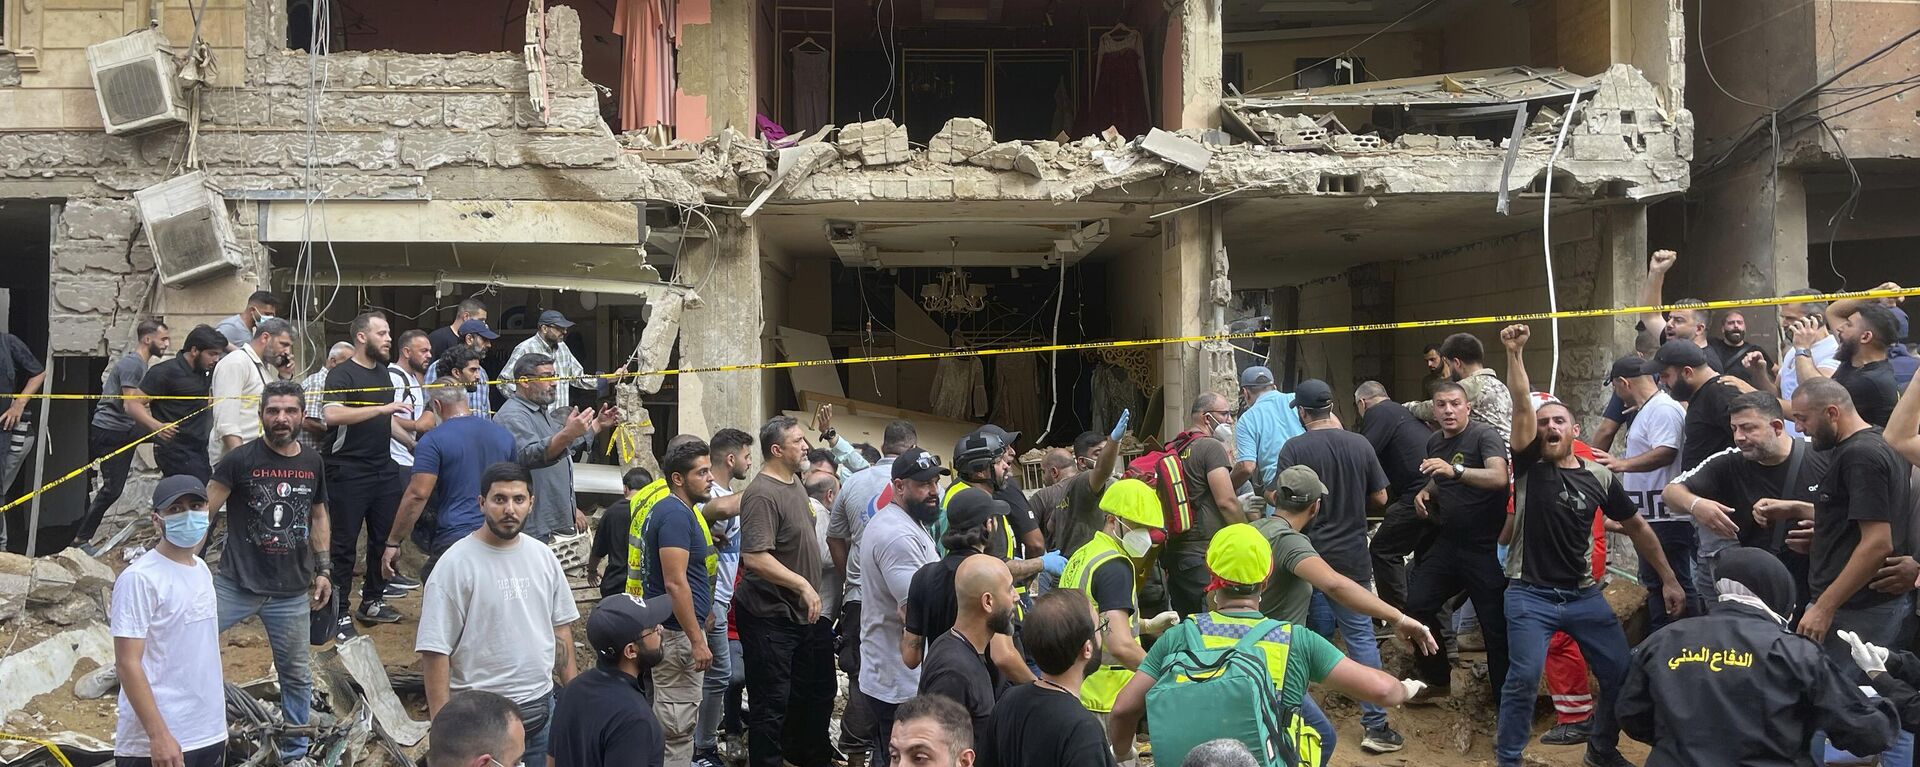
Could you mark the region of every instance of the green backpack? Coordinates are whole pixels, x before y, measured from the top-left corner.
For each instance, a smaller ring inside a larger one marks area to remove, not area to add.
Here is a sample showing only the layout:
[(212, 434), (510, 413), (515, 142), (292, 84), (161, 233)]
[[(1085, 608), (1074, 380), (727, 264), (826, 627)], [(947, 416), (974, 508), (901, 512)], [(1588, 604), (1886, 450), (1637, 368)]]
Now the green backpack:
[(1284, 647), (1291, 643), (1291, 627), (1269, 618), (1253, 626), (1212, 621), (1202, 614), (1192, 622), (1201, 646), (1182, 649), (1167, 659), (1165, 672), (1146, 693), (1146, 706), (1156, 764), (1180, 765), (1189, 751), (1208, 741), (1225, 738), (1239, 741), (1266, 767), (1294, 767), (1319, 764), (1319, 734), (1304, 725), (1296, 710), (1280, 704), (1279, 686), (1270, 674), (1266, 653), (1255, 644), (1276, 634)]

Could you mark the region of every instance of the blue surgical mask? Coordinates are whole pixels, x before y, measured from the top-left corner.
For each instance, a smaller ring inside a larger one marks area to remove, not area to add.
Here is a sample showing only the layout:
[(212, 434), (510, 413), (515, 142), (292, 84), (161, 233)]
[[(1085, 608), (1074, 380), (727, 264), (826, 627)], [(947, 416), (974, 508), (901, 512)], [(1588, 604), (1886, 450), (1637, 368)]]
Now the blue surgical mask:
[(210, 514), (205, 508), (190, 509), (163, 519), (163, 527), (166, 540), (173, 545), (183, 548), (192, 548), (200, 544), (204, 538), (210, 525)]

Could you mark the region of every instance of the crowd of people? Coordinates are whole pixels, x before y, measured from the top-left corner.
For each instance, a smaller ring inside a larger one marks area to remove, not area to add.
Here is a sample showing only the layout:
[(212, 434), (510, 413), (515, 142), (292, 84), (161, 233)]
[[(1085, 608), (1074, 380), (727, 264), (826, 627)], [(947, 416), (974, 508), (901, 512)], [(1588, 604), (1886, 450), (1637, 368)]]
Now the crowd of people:
[[(111, 368), (95, 425), (96, 450), (152, 431), (164, 474), (151, 503), (159, 540), (116, 583), (111, 621), (122, 693), (116, 748), (122, 764), (219, 765), (225, 741), (218, 634), (258, 615), (272, 645), (286, 723), (306, 724), (313, 694), (307, 646), (351, 639), (356, 625), (400, 621), (389, 601), (423, 586), (415, 642), (426, 687), (431, 767), (652, 765), (1125, 767), (1140, 760), (1211, 767), (1330, 764), (1338, 736), (1323, 701), (1332, 692), (1359, 703), (1360, 750), (1386, 754), (1406, 747), (1389, 709), (1441, 700), (1484, 676), (1496, 702), (1495, 759), (1518, 766), (1530, 744), (1583, 745), (1587, 766), (1623, 766), (1620, 732), (1652, 745), (1649, 765), (1808, 765), (1855, 754), (1909, 766), (1920, 721), (1920, 660), (1905, 652), (1915, 622), (1911, 466), (1920, 462), (1920, 396), (1897, 302), (1802, 302), (1781, 307), (1782, 359), (1747, 339), (1744, 315), (1682, 308), (1642, 317), (1639, 343), (1609, 367), (1610, 401), (1591, 440), (1568, 402), (1532, 386), (1527, 325), (1501, 329), (1502, 376), (1477, 336), (1458, 332), (1427, 348), (1424, 391), (1398, 402), (1379, 381), (1353, 387), (1360, 422), (1347, 429), (1326, 381), (1284, 382), (1263, 366), (1241, 370), (1239, 397), (1200, 393), (1176, 437), (1122, 457), (1130, 417), (1043, 455), (1044, 488), (1022, 488), (1015, 432), (984, 425), (952, 446), (923, 445), (911, 421), (891, 422), (876, 445), (852, 444), (833, 430), (831, 412), (667, 439), (655, 474), (628, 470), (627, 497), (592, 521), (573, 498), (573, 457), (621, 417), (615, 408), (572, 408), (567, 390), (595, 386), (565, 346), (567, 318), (550, 310), (501, 374), (497, 409), (481, 362), (495, 335), (480, 304), (463, 304), (451, 326), (393, 336), (384, 315), (368, 312), (305, 385), (291, 380), (291, 331), (268, 293), (219, 328), (196, 327), (169, 361), (167, 327), (143, 322), (137, 349)], [(1605, 597), (1609, 538), (1634, 547), (1652, 635), (1635, 648)], [(591, 667), (578, 668), (574, 645), (581, 614), (551, 541), (593, 528), (590, 570), (602, 593), (583, 621)], [(114, 502), (126, 465), (105, 464), (89, 521)], [(1382, 671), (1381, 643), (1398, 641), (1414, 654), (1410, 679)], [(1652, 255), (1645, 303), (1658, 306), (1672, 251)], [(409, 539), (428, 556), (417, 581), (402, 574), (396, 554)], [(1536, 735), (1533, 714), (1544, 675), (1557, 724)], [(349, 610), (361, 532), (368, 542), (358, 608)], [(283, 764), (309, 759), (303, 738), (278, 744)], [(225, 533), (215, 568), (200, 558), (220, 519)]]

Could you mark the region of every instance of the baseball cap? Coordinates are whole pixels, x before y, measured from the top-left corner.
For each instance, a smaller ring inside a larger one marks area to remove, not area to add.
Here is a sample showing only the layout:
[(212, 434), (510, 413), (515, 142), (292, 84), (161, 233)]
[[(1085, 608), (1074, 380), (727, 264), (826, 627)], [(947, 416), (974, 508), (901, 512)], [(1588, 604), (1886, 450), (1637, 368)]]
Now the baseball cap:
[(1618, 359), (1612, 364), (1608, 379), (1609, 383), (1617, 379), (1637, 377), (1654, 374), (1646, 368), (1647, 361), (1635, 355), (1627, 355)]
[(1020, 436), (1021, 432), (1016, 431), (1010, 432), (994, 424), (988, 424), (977, 429), (975, 433), (997, 437), (1001, 440), (1003, 446), (1014, 446)]
[(1010, 510), (1009, 504), (994, 498), (983, 489), (968, 487), (953, 494), (947, 503), (946, 512), (950, 530), (969, 530), (982, 526), (992, 517), (1006, 517)]
[(894, 460), (892, 464), (891, 478), (895, 480), (906, 479), (922, 482), (933, 481), (936, 477), (950, 475), (951, 471), (941, 466), (938, 458), (922, 449), (917, 447), (911, 448)]
[(556, 310), (545, 310), (540, 315), (538, 321), (538, 325), (550, 325), (562, 328), (570, 328), (574, 323), (568, 320), (564, 314)]
[(1307, 379), (1296, 386), (1294, 393), (1293, 406), (1301, 408), (1316, 410), (1324, 410), (1332, 407), (1333, 399), (1332, 390), (1328, 384), (1318, 379)]
[(500, 336), (489, 327), (485, 321), (476, 319), (469, 319), (461, 324), (458, 335), (463, 337), (467, 335), (478, 335), (489, 341), (498, 339)]
[(1254, 585), (1264, 583), (1272, 572), (1272, 547), (1264, 536), (1252, 526), (1243, 524), (1228, 526), (1217, 532), (1210, 542), (1205, 558), (1208, 569), (1218, 581), (1235, 585)]
[(157, 510), (167, 508), (182, 497), (190, 496), (203, 500), (207, 500), (206, 488), (200, 480), (190, 475), (172, 475), (163, 478), (157, 484), (154, 491), (152, 508)]
[(1240, 375), (1240, 387), (1247, 388), (1261, 386), (1270, 386), (1274, 384), (1275, 380), (1270, 369), (1264, 366), (1250, 366), (1242, 371)]
[(1703, 350), (1690, 340), (1676, 339), (1665, 342), (1657, 351), (1651, 361), (1657, 365), (1648, 366), (1648, 369), (1656, 371), (1666, 367), (1701, 367), (1707, 364), (1707, 359)]
[(1282, 470), (1275, 478), (1274, 483), (1276, 501), (1292, 507), (1301, 508), (1323, 497), (1327, 493), (1327, 488), (1314, 470), (1304, 465), (1294, 465)]
[(611, 663), (616, 661), (625, 646), (635, 642), (644, 630), (659, 625), (672, 615), (672, 601), (659, 596), (650, 602), (633, 594), (617, 593), (604, 598), (595, 605), (588, 618), (586, 630), (589, 644), (602, 661)]

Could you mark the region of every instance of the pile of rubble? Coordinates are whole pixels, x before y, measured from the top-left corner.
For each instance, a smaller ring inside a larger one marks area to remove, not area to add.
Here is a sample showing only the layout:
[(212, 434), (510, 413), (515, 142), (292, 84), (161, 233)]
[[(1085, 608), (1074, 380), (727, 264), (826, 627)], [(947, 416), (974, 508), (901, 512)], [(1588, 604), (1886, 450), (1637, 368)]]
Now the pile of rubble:
[(36, 559), (0, 551), (0, 627), (22, 618), (45, 625), (67, 627), (105, 619), (111, 598), (111, 589), (116, 575), (112, 568), (78, 549), (70, 548), (53, 556)]

